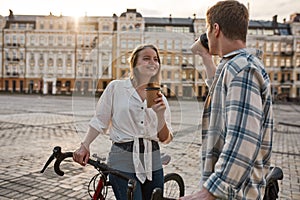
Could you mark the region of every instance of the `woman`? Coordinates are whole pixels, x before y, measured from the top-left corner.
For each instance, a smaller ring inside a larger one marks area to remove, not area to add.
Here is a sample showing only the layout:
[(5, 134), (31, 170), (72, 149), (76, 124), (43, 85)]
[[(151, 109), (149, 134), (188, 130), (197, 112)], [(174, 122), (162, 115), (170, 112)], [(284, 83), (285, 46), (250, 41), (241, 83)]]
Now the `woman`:
[[(100, 98), (96, 108), (96, 112), (89, 124), (89, 129), (87, 134), (79, 149), (74, 152), (73, 160), (84, 166), (87, 162), (90, 155), (89, 148), (90, 143), (101, 133), (109, 132), (112, 145), (108, 158), (108, 162), (109, 166), (120, 171), (137, 180), (136, 190), (134, 192), (134, 199), (140, 200), (143, 199), (150, 200), (153, 188), (163, 188), (163, 172), (158, 141), (165, 143), (169, 143), (173, 137), (171, 129), (171, 122), (169, 105), (164, 95), (158, 92), (158, 97), (154, 100), (155, 104), (151, 108), (147, 108), (146, 95), (146, 87), (151, 84), (160, 83), (160, 70), (161, 68), (159, 54), (157, 48), (150, 44), (139, 46), (133, 51), (129, 59), (131, 74), (130, 79), (111, 81)], [(110, 174), (110, 180), (117, 200), (126, 199), (127, 185), (126, 181)]]

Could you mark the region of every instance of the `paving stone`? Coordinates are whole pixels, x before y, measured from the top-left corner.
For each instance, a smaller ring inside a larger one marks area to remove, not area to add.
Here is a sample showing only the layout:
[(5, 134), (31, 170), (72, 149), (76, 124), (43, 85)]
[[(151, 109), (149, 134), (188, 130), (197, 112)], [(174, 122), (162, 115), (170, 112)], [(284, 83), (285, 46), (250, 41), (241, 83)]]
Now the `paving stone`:
[[(0, 199), (54, 199), (89, 199), (87, 188), (89, 181), (98, 172), (92, 167), (83, 167), (72, 162), (71, 158), (62, 164), (61, 168), (65, 173), (64, 177), (57, 176), (53, 170), (53, 162), (45, 172), (41, 175), (40, 171), (52, 152), (54, 146), (61, 146), (65, 152), (77, 149), (87, 129), (87, 125), (94, 112), (91, 99), (83, 97), (73, 98), (72, 97), (23, 95), (4, 95), (0, 94)], [(174, 131), (174, 139), (169, 145), (161, 145), (161, 150), (172, 157), (171, 161), (164, 169), (165, 174), (175, 172), (181, 175), (185, 183), (186, 194), (191, 194), (198, 190), (200, 175), (200, 159), (201, 137), (200, 133), (202, 108), (203, 102), (183, 101), (178, 102), (170, 100), (172, 116), (172, 124)], [(272, 165), (281, 167), (284, 172), (284, 180), (279, 182), (280, 190), (280, 199), (300, 199), (300, 179), (300, 105), (276, 104), (274, 108), (275, 112), (275, 130), (274, 135)], [(106, 157), (111, 144), (107, 135), (100, 135), (91, 146), (91, 151), (96, 153), (100, 156)], [(110, 199), (114, 199), (111, 189), (109, 189)]]

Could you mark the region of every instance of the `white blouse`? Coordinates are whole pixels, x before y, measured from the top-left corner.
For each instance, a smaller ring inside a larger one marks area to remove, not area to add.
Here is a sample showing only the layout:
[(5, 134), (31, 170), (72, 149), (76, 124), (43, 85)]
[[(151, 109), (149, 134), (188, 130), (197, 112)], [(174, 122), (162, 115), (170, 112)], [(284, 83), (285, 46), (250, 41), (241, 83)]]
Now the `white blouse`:
[[(141, 182), (145, 181), (146, 177), (150, 180), (152, 180), (152, 145), (151, 140), (158, 141), (157, 130), (158, 121), (155, 113), (152, 108), (147, 108), (147, 102), (142, 100), (133, 86), (129, 78), (125, 80), (115, 80), (110, 82), (98, 101), (94, 117), (90, 121), (89, 125), (101, 133), (109, 133), (111, 141), (119, 143), (133, 141), (133, 159), (136, 173)], [(163, 100), (166, 106), (165, 117), (166, 124), (170, 132), (172, 133), (171, 124), (171, 113), (167, 99), (163, 95)], [(143, 138), (145, 149), (144, 158), (145, 156), (145, 170), (143, 167), (139, 158), (139, 138)]]

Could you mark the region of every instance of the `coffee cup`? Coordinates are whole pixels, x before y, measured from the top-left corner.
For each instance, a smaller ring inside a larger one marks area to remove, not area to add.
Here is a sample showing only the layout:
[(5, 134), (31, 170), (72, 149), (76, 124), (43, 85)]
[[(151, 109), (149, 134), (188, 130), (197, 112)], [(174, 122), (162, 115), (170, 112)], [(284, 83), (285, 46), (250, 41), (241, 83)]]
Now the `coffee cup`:
[(155, 104), (154, 99), (156, 99), (158, 96), (159, 90), (160, 92), (160, 87), (148, 87), (144, 90), (146, 90), (146, 97), (147, 103), (147, 107), (150, 108)]
[[(209, 50), (208, 41), (208, 39), (206, 33), (204, 33), (198, 38), (200, 39), (198, 39), (193, 43), (191, 47), (191, 51), (195, 54), (197, 54), (200, 50), (201, 52), (201, 45), (206, 48), (208, 50)], [(201, 41), (201, 44), (200, 43)]]

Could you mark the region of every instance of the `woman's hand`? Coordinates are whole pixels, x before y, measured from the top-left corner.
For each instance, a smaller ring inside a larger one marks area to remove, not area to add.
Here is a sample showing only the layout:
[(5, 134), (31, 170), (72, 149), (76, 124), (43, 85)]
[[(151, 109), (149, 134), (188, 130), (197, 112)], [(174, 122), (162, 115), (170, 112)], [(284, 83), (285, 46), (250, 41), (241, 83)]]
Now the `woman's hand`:
[(164, 117), (164, 113), (166, 109), (166, 106), (163, 100), (162, 94), (159, 92), (157, 93), (158, 97), (154, 99), (155, 104), (152, 107), (152, 108), (156, 113), (158, 117)]
[(88, 149), (82, 144), (81, 144), (80, 148), (76, 150), (73, 154), (73, 160), (83, 166), (85, 166), (87, 163), (90, 156), (90, 153)]
[(157, 133), (158, 131), (157, 135), (160, 141), (166, 143), (170, 142), (172, 139), (172, 135), (167, 127), (164, 115), (166, 108), (166, 106), (163, 100), (163, 96), (159, 91), (158, 96), (156, 99), (154, 99), (155, 104), (152, 107), (152, 108), (156, 113), (158, 122)]

